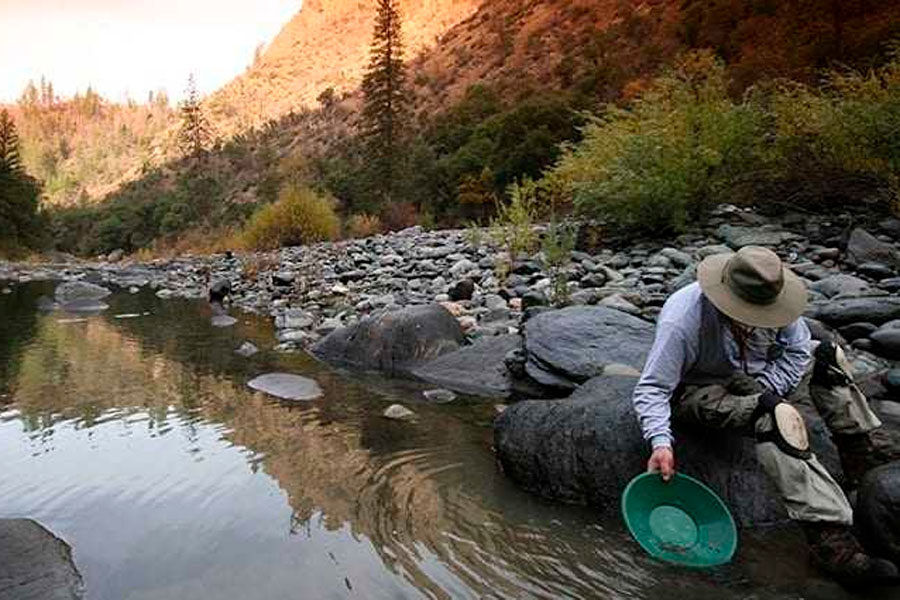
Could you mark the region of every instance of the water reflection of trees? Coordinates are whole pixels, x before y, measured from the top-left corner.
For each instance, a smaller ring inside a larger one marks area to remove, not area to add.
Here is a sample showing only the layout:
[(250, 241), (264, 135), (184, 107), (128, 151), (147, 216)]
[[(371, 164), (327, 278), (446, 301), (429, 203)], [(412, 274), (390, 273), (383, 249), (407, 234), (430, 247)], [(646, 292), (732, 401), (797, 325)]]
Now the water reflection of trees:
[(42, 287), (33, 285), (29, 286), (13, 285), (0, 281), (0, 290), (10, 285), (11, 294), (0, 294), (0, 407), (8, 401), (7, 396), (11, 394), (11, 384), (16, 380), (19, 366), (18, 360), (23, 348), (27, 346), (36, 334), (38, 315), (34, 308), (37, 296), (41, 293)]
[[(430, 596), (449, 597), (447, 589), (465, 590), (465, 595), (515, 595), (524, 583), (542, 578), (515, 574), (518, 569), (499, 557), (512, 556), (507, 543), (514, 534), (501, 528), (503, 506), (491, 506), (493, 496), (481, 497), (498, 475), (488, 452), (489, 428), (470, 425), (472, 411), (451, 407), (420, 407), (418, 423), (399, 423), (379, 417), (385, 403), (372, 401), (372, 390), (341, 380), (323, 368), (315, 374), (325, 392), (325, 400), (311, 405), (286, 406), (245, 388), (242, 379), (254, 369), (291, 368), (290, 360), (315, 369), (302, 358), (269, 357), (255, 363), (232, 358), (236, 339), (258, 335), (249, 330), (227, 334), (209, 329), (202, 314), (185, 314), (183, 308), (177, 318), (194, 323), (171, 323), (167, 317), (116, 321), (111, 315), (74, 323), (60, 323), (57, 314), (40, 319), (35, 330), (36, 341), (20, 354), (15, 399), (23, 420), (36, 436), (52, 435), (52, 424), (61, 419), (75, 419), (80, 427), (89, 427), (100, 421), (146, 412), (148, 425), (161, 435), (175, 426), (188, 434), (200, 423), (221, 424), (226, 440), (250, 450), (247, 462), (274, 478), (286, 494), (293, 511), (290, 527), (297, 534), (315, 525), (332, 531), (348, 526), (355, 537), (368, 539), (387, 567)], [(542, 537), (516, 539), (519, 550), (545, 553)], [(568, 580), (566, 589), (573, 592), (580, 584)]]

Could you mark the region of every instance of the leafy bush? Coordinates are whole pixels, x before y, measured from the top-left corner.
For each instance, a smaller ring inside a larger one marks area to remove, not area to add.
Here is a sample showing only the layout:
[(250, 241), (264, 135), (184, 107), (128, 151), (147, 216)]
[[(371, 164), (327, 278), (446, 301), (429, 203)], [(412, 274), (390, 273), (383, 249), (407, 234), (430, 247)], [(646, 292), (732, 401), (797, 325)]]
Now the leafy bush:
[(339, 220), (334, 210), (332, 199), (321, 195), (308, 188), (290, 185), (282, 189), (277, 202), (262, 207), (251, 217), (243, 233), (243, 240), (247, 247), (256, 250), (268, 250), (285, 246), (300, 245), (335, 239), (338, 235), (340, 226)]
[(782, 84), (772, 98), (772, 110), (775, 123), (775, 147), (779, 182), (815, 179), (825, 186), (792, 186), (794, 194), (807, 201), (826, 202), (828, 198), (840, 200), (884, 200), (885, 193), (897, 209), (900, 169), (900, 85), (900, 46), (895, 46), (891, 60), (880, 69), (864, 74), (852, 71), (832, 72), (823, 88), (819, 90), (796, 84)]
[(347, 235), (352, 238), (361, 238), (370, 237), (383, 231), (383, 226), (380, 218), (376, 215), (372, 215), (365, 213), (354, 215), (347, 222), (346, 227)]
[(609, 107), (603, 115), (592, 119), (584, 128), (584, 141), (566, 149), (558, 164), (548, 175), (548, 181), (568, 188), (578, 209), (588, 214), (609, 217), (626, 228), (661, 231), (683, 228), (688, 220), (702, 215), (707, 207), (721, 201), (733, 201), (732, 188), (736, 176), (759, 169), (764, 158), (765, 113), (750, 103), (735, 103), (728, 97), (724, 67), (708, 53), (697, 53), (689, 56), (672, 72), (656, 80), (649, 90), (628, 109)]
[(550, 275), (551, 281), (551, 301), (558, 306), (564, 306), (568, 304), (570, 299), (568, 275), (564, 269), (576, 244), (577, 233), (573, 223), (559, 222), (554, 215), (541, 242), (541, 251), (544, 265)]
[(503, 251), (498, 258), (497, 271), (502, 281), (509, 272), (515, 260), (534, 251), (538, 243), (538, 236), (534, 228), (538, 215), (538, 185), (533, 181), (527, 178), (521, 182), (514, 182), (508, 189), (509, 203), (497, 202), (497, 216), (490, 223), (489, 234), (492, 242)]
[(693, 53), (684, 58), (675, 70), (655, 80), (645, 93), (628, 108), (610, 107), (584, 127), (584, 141), (566, 148), (562, 157), (541, 183), (563, 189), (582, 213), (605, 218), (627, 229), (654, 232), (678, 230), (719, 202), (755, 203), (764, 208), (782, 209), (804, 205), (811, 210), (822, 210), (829, 205), (856, 206), (865, 201), (880, 210), (900, 208), (900, 92), (900, 53), (896, 52), (884, 67), (868, 73), (832, 72), (823, 88), (783, 82), (753, 88), (739, 102), (729, 98), (724, 67), (708, 53)]

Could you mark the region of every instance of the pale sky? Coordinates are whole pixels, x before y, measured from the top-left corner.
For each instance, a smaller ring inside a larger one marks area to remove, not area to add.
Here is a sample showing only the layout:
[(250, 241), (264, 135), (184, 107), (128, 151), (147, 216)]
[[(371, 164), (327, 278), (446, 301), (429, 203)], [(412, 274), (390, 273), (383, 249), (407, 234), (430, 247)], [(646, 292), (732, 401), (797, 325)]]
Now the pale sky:
[(37, 82), (43, 74), (53, 83), (57, 95), (69, 96), (89, 85), (110, 99), (121, 100), (128, 94), (135, 100), (144, 101), (149, 91), (163, 87), (174, 101), (182, 95), (189, 73), (193, 72), (199, 89), (204, 93), (213, 91), (244, 70), (251, 63), (255, 46), (270, 41), (300, 8), (303, 0), (0, 0), (0, 103), (16, 101), (30, 78)]

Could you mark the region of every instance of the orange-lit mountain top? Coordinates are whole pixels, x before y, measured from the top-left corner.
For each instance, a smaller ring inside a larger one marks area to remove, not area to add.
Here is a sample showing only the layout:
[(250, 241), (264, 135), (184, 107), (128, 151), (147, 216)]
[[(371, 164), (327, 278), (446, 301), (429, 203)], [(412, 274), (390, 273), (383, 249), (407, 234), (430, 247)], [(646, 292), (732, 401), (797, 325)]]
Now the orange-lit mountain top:
[[(368, 61), (376, 4), (375, 0), (305, 0), (302, 8), (271, 43), (260, 59), (243, 74), (210, 97), (209, 102), (218, 126), (225, 131), (239, 130), (315, 103), (318, 95), (330, 86), (338, 92), (351, 91), (358, 87)], [(478, 7), (480, 0), (400, 0), (407, 57), (413, 57), (433, 45), (442, 34), (472, 14)]]
[[(727, 61), (738, 90), (765, 76), (813, 80), (818, 69), (840, 63), (859, 65), (860, 61), (883, 50), (885, 41), (900, 35), (900, 3), (869, 0), (796, 0), (788, 3), (771, 0), (406, 0), (400, 0), (406, 46), (419, 110), (428, 113), (447, 106), (475, 82), (493, 85), (507, 97), (542, 89), (578, 89), (604, 102), (633, 93), (680, 52), (692, 48), (711, 48)], [(376, 0), (306, 0), (302, 10), (287, 24), (254, 66), (209, 98), (209, 104), (223, 135), (315, 104), (319, 93), (332, 86), (338, 93), (356, 90), (367, 64)]]

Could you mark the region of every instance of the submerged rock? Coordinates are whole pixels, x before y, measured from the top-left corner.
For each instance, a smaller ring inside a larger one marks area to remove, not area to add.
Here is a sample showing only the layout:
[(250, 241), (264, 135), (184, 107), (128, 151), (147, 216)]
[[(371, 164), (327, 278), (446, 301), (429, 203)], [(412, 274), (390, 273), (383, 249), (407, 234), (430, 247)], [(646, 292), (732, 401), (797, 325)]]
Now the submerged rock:
[(86, 299), (81, 299), (62, 303), (59, 307), (62, 310), (69, 313), (76, 313), (80, 314), (87, 313), (98, 313), (108, 309), (109, 305), (98, 300)]
[(312, 352), (326, 362), (350, 365), (366, 369), (375, 369), (390, 373), (405, 373), (442, 355), (458, 349), (465, 341), (459, 322), (441, 305), (432, 304), (391, 311), (382, 311), (368, 317), (353, 325), (337, 329), (313, 346)]
[(99, 300), (108, 296), (112, 293), (108, 288), (82, 281), (68, 281), (58, 285), (54, 293), (56, 301), (63, 304), (80, 301), (91, 300)]
[(241, 346), (235, 350), (235, 354), (236, 353), (244, 357), (250, 357), (258, 353), (259, 351), (257, 347), (249, 341), (246, 341), (241, 344)]
[(322, 396), (322, 390), (316, 381), (302, 376), (284, 373), (272, 373), (259, 376), (249, 381), (247, 385), (251, 388), (285, 400), (304, 401), (314, 400)]
[(0, 600), (76, 600), (83, 597), (84, 589), (82, 578), (73, 561), (71, 547), (35, 521), (28, 519), (0, 519)]
[(445, 389), (436, 389), (430, 390), (423, 391), (423, 395), (428, 401), (439, 404), (443, 404), (452, 402), (457, 398), (456, 394), (449, 390)]
[(409, 409), (399, 404), (393, 404), (384, 411), (383, 416), (390, 419), (399, 420), (407, 420), (415, 417), (415, 413)]
[(222, 328), (228, 327), (232, 326), (238, 322), (238, 319), (235, 318), (228, 315), (216, 315), (211, 318), (211, 325), (215, 327)]
[[(569, 398), (555, 401), (537, 400), (521, 402), (507, 407), (494, 421), (494, 441), (498, 457), (506, 474), (526, 489), (552, 499), (595, 505), (611, 511), (618, 507), (621, 493), (631, 478), (645, 470), (649, 449), (641, 434), (631, 400), (636, 377), (602, 376), (589, 380)], [(705, 482), (725, 500), (739, 524), (750, 525), (778, 522), (786, 517), (777, 493), (757, 462), (754, 441), (731, 432), (721, 432), (705, 428), (696, 429), (676, 426), (678, 469)], [(826, 467), (837, 469), (836, 454), (819, 417), (804, 412), (813, 448)]]

